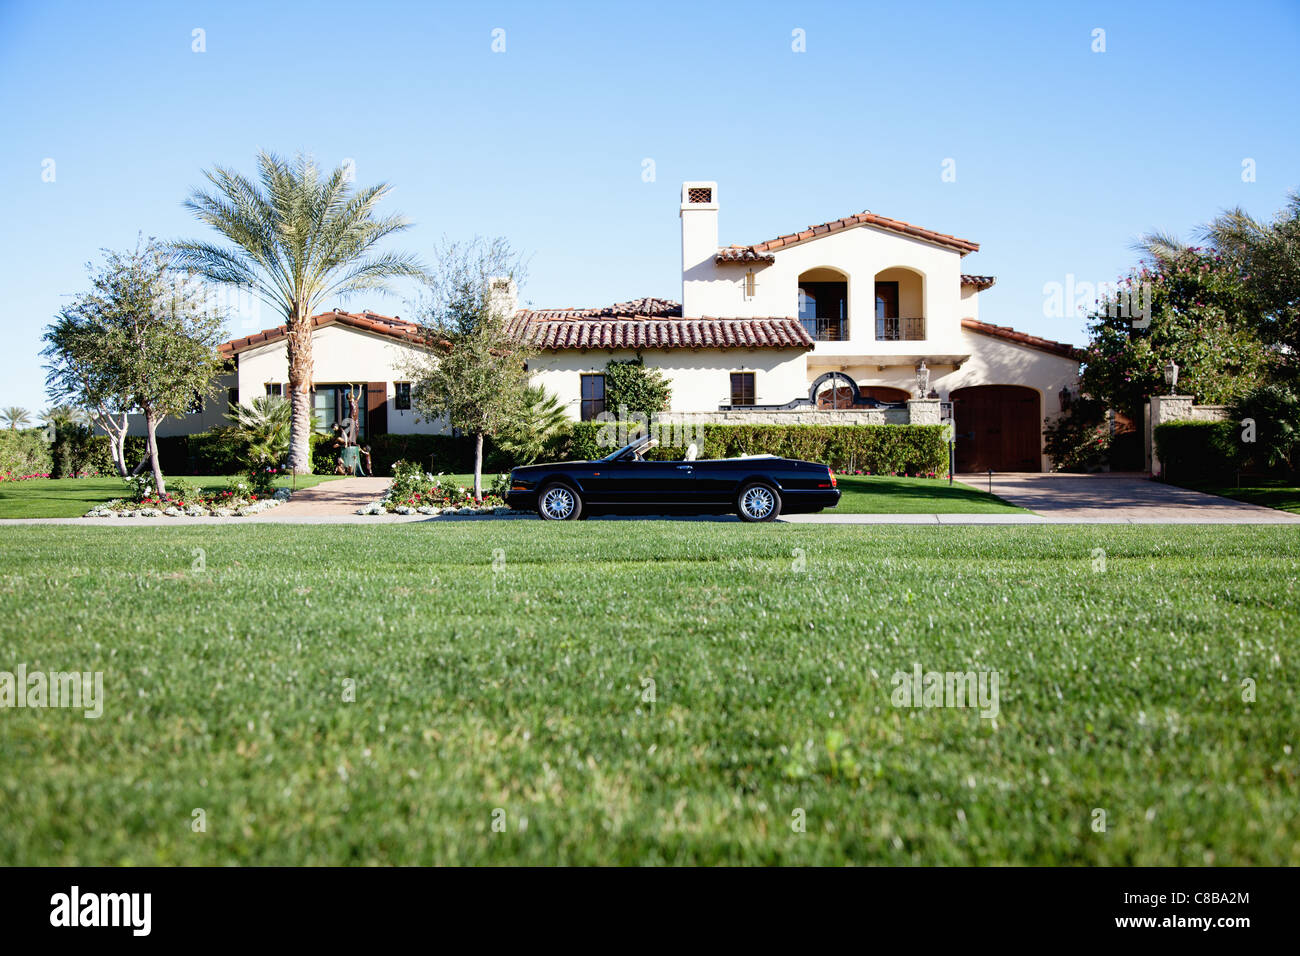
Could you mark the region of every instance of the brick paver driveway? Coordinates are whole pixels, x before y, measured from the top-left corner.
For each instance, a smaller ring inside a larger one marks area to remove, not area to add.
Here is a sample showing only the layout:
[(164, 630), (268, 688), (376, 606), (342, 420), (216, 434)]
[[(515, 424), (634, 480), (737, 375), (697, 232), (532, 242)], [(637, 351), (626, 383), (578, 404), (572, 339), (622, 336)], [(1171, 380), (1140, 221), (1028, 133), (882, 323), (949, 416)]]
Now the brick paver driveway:
[[(1205, 494), (1154, 481), (1141, 474), (1058, 475), (1054, 474), (994, 474), (991, 480), (992, 493), (1015, 505), (1028, 509), (1053, 521), (1117, 523), (1300, 523), (1300, 516), (1281, 511)], [(991, 489), (988, 474), (957, 475), (958, 480), (983, 490)]]

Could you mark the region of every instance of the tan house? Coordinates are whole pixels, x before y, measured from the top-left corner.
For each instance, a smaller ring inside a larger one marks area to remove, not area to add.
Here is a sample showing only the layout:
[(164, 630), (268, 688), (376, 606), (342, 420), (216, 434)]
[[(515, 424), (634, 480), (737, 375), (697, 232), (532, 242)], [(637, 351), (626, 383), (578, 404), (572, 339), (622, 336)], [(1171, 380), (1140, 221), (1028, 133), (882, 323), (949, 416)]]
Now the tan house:
[[(716, 182), (687, 182), (681, 189), (681, 302), (646, 297), (595, 309), (516, 310), (509, 302), (510, 328), (539, 351), (530, 364), (535, 379), (557, 396), (574, 419), (593, 419), (604, 411), (604, 373), (607, 362), (637, 357), (662, 370), (672, 385), (670, 420), (686, 422), (800, 422), (885, 423), (955, 418), (959, 470), (1038, 471), (1048, 464), (1042, 453), (1042, 425), (1078, 387), (1079, 355), (1073, 347), (980, 321), (979, 294), (994, 285), (994, 277), (963, 273), (962, 259), (980, 248), (973, 242), (866, 211), (752, 245), (718, 245), (719, 196)], [(439, 423), (419, 422), (410, 408), (409, 384), (401, 379), (405, 353), (416, 346), (417, 326), (395, 317), (334, 311), (316, 317), (314, 409), (325, 428), (346, 413), (347, 391), (364, 393), (364, 433), (441, 431)], [(162, 431), (198, 431), (218, 422), (228, 403), (282, 390), (288, 377), (284, 327), (230, 341), (222, 348), (232, 361), (225, 400)]]

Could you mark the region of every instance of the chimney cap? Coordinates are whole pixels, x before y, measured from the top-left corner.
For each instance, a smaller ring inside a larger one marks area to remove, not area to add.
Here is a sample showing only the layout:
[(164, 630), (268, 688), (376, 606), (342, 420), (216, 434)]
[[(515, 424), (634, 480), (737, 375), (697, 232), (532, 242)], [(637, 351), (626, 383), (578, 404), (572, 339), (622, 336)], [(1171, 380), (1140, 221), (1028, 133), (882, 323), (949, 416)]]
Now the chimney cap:
[(681, 204), (681, 210), (709, 210), (716, 211), (718, 207), (718, 194), (717, 183), (713, 181), (687, 181), (682, 183)]

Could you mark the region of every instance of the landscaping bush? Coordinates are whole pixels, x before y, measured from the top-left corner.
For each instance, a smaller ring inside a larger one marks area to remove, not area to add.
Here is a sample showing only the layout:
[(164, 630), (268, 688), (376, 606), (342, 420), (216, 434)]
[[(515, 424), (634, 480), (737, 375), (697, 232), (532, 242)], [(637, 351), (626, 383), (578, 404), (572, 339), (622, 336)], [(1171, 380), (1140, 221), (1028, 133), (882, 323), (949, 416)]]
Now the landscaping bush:
[(52, 478), (61, 478), (92, 474), (116, 475), (108, 437), (104, 435), (95, 435), (90, 427), (70, 421), (61, 421), (56, 426), (54, 442), (50, 448)]
[[(704, 442), (697, 455), (703, 459), (765, 454), (824, 463), (836, 470), (879, 475), (901, 474), (910, 475), (947, 474), (948, 452), (944, 427), (936, 425), (708, 425), (703, 426)], [(594, 459), (609, 453), (612, 449), (600, 446), (599, 437), (603, 423), (584, 422), (572, 424), (562, 457), (568, 459)], [(650, 453), (655, 460), (669, 460), (683, 457), (685, 449), (678, 447), (660, 447)]]
[(5, 429), (0, 431), (0, 475), (19, 477), (36, 474), (50, 474), (54, 469), (49, 446), (41, 429), (13, 430)]
[[(1259, 387), (1234, 404), (1231, 410), (1232, 419), (1238, 431), (1239, 454), (1258, 470), (1282, 469), (1287, 475), (1293, 474), (1297, 466), (1297, 451), (1300, 447), (1300, 396), (1287, 384), (1270, 384)], [(1246, 442), (1242, 436), (1247, 432), (1241, 423), (1246, 420), (1254, 421), (1253, 442)]]
[(1238, 434), (1239, 424), (1231, 421), (1176, 421), (1159, 424), (1154, 430), (1154, 438), (1163, 478), (1181, 483), (1192, 481), (1219, 481), (1231, 476), (1242, 464)]

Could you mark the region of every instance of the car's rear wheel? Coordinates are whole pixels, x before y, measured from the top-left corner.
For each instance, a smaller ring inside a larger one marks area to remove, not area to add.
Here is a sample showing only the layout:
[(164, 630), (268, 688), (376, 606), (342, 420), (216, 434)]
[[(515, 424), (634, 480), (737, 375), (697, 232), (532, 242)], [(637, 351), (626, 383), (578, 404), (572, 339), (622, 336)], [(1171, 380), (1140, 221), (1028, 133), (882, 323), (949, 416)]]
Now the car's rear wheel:
[(538, 514), (544, 520), (576, 520), (581, 516), (583, 503), (579, 494), (569, 485), (559, 482), (553, 482), (542, 489), (538, 498)]
[(737, 499), (737, 512), (742, 520), (752, 522), (772, 521), (780, 514), (781, 504), (780, 496), (776, 489), (763, 482), (751, 482), (742, 488)]

